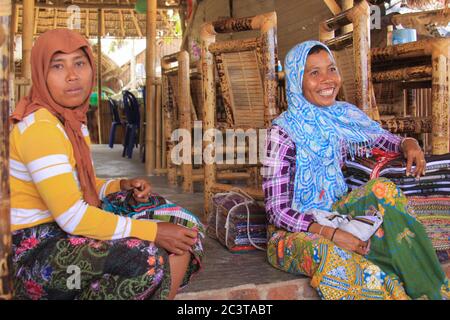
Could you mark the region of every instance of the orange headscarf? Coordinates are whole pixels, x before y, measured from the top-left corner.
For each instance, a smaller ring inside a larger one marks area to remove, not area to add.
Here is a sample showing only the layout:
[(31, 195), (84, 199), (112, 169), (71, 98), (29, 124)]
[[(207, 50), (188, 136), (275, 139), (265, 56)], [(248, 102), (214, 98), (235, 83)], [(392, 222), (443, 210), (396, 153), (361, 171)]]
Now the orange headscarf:
[(74, 154), (77, 166), (77, 170), (84, 199), (89, 205), (98, 206), (101, 204), (96, 191), (95, 175), (92, 163), (90, 150), (83, 136), (81, 129), (81, 124), (86, 124), (87, 120), (86, 114), (89, 107), (89, 95), (81, 106), (73, 108), (67, 108), (55, 102), (48, 89), (46, 81), (52, 56), (58, 52), (67, 53), (71, 53), (79, 49), (83, 49), (87, 56), (93, 71), (92, 85), (88, 92), (92, 91), (95, 81), (95, 67), (94, 58), (89, 43), (83, 36), (69, 29), (55, 29), (44, 33), (36, 40), (31, 52), (32, 86), (28, 95), (20, 100), (10, 118), (13, 123), (20, 121), (25, 117), (39, 109), (44, 108), (53, 114), (62, 122), (74, 150)]

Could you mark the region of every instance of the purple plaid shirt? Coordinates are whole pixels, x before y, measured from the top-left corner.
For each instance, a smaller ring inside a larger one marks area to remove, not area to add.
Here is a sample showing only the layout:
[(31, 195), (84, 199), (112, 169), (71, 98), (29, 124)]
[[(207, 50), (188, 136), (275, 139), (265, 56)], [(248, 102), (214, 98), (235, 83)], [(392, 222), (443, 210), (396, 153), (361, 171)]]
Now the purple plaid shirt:
[[(265, 196), (265, 206), (269, 222), (277, 227), (292, 232), (299, 232), (306, 231), (312, 222), (312, 215), (292, 209), (292, 204), (296, 164), (296, 155), (295, 144), (284, 130), (277, 125), (273, 125), (267, 132), (266, 147), (266, 157), (263, 162), (266, 175), (263, 173), (263, 188)], [(394, 152), (399, 152), (402, 138), (387, 131), (376, 141), (374, 146), (385, 151)], [(344, 148), (342, 148), (343, 155), (348, 151)]]

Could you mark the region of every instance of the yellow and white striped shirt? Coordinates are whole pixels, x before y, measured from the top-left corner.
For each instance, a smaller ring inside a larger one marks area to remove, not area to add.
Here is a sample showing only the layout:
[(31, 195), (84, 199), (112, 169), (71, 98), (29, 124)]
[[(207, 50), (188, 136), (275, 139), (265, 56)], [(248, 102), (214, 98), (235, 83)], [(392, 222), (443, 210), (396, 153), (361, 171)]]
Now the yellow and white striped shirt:
[[(83, 200), (76, 170), (76, 165), (72, 146), (62, 125), (57, 118), (45, 109), (40, 109), (26, 117), (20, 122), (14, 125), (10, 134), (10, 176), (11, 198), (11, 222), (13, 231), (27, 228), (54, 221), (67, 233), (102, 240), (107, 240), (134, 237), (144, 240), (154, 241), (158, 225), (153, 221), (137, 220), (119, 216), (89, 205)], [(120, 179), (104, 181), (96, 177), (96, 188), (100, 199), (109, 193), (120, 191)], [(82, 126), (82, 132), (90, 146), (89, 134), (86, 126)]]

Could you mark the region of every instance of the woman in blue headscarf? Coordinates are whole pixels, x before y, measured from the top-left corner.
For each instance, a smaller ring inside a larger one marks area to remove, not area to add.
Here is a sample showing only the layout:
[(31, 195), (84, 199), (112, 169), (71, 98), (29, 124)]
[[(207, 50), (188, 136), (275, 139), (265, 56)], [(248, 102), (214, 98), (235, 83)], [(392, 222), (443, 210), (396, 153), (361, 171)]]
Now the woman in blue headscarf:
[[(308, 41), (295, 46), (285, 57), (286, 89), (288, 110), (275, 119), (267, 135), (264, 181), (265, 204), (269, 219), (268, 261), (275, 267), (288, 272), (312, 277), (311, 284), (323, 299), (445, 299), (449, 297), (448, 281), (423, 227), (415, 218), (408, 208), (406, 198), (397, 186), (385, 178), (373, 179), (364, 186), (349, 193), (341, 168), (346, 156), (369, 156), (373, 147), (390, 152), (402, 152), (407, 160), (407, 173), (418, 177), (425, 173), (425, 161), (423, 152), (415, 139), (398, 137), (381, 128), (379, 124), (368, 117), (354, 105), (336, 100), (341, 84), (341, 79), (330, 50), (322, 42)], [(357, 233), (320, 223), (318, 217), (331, 212), (341, 215), (381, 217), (383, 224), (368, 241), (363, 241)]]

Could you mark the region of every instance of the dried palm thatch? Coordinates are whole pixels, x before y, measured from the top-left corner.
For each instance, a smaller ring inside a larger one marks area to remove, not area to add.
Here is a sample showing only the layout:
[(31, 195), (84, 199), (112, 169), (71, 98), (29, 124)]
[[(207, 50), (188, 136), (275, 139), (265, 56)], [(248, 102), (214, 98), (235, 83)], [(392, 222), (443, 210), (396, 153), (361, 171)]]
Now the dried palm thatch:
[(447, 6), (450, 2), (449, 0), (407, 0), (406, 3), (407, 6), (412, 9), (427, 10), (441, 9)]
[[(146, 31), (146, 15), (135, 11), (136, 0), (37, 0), (35, 3), (35, 13), (34, 36), (38, 35), (46, 31), (57, 28), (71, 28), (79, 31), (87, 37), (96, 37), (98, 34), (99, 10), (103, 11), (101, 36), (108, 36), (120, 38), (131, 37), (145, 37)], [(160, 36), (165, 38), (176, 37), (176, 22), (172, 15), (168, 15), (168, 8), (173, 9), (176, 14), (178, 11), (178, 6), (165, 7), (165, 1), (158, 0), (157, 29)], [(22, 33), (23, 8), (22, 1), (16, 1), (14, 15), (16, 16), (14, 29), (15, 33)]]
[[(101, 60), (102, 66), (101, 71), (102, 69), (102, 77), (104, 81), (108, 81), (108, 79), (112, 77), (119, 76), (121, 72), (121, 68), (112, 60), (106, 55), (102, 54)], [(15, 73), (16, 77), (20, 77), (21, 71), (21, 65), (22, 61), (20, 60), (16, 60), (15, 63)], [(98, 61), (97, 55), (98, 53), (97, 45), (93, 45), (92, 48), (95, 60), (96, 61)]]

